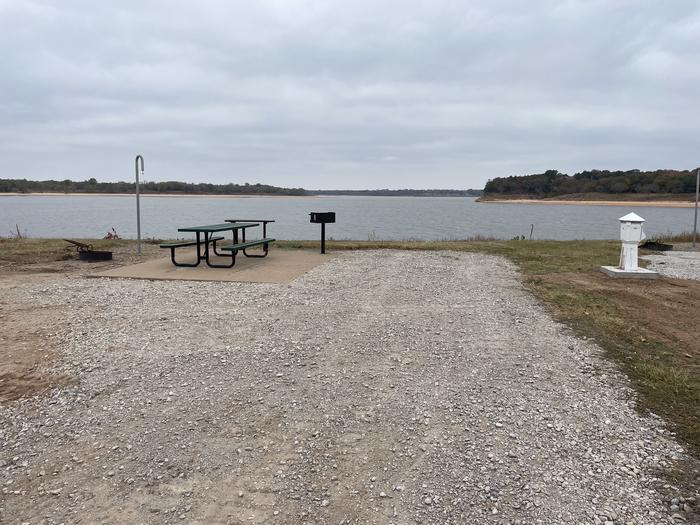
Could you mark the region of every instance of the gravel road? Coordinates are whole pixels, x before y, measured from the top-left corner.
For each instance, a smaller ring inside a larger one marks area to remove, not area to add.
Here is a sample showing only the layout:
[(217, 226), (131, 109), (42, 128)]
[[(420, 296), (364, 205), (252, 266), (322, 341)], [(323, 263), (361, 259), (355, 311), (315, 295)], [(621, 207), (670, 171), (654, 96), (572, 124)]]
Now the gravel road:
[[(13, 288), (3, 300), (21, 307), (34, 304), (61, 312), (50, 336), (63, 355), (54, 371), (76, 377), (80, 384), (0, 406), (0, 523), (357, 523), (644, 524), (675, 523), (669, 504), (657, 492), (659, 472), (684, 455), (658, 419), (639, 416), (625, 378), (599, 357), (600, 349), (554, 322), (523, 288), (515, 268), (504, 259), (482, 255), (435, 252), (372, 251), (344, 253), (288, 285), (176, 282), (65, 278)], [(692, 501), (676, 500), (677, 521)]]
[(669, 251), (662, 254), (647, 255), (642, 258), (651, 262), (649, 268), (657, 271), (662, 275), (674, 278), (700, 280), (700, 252), (684, 251)]

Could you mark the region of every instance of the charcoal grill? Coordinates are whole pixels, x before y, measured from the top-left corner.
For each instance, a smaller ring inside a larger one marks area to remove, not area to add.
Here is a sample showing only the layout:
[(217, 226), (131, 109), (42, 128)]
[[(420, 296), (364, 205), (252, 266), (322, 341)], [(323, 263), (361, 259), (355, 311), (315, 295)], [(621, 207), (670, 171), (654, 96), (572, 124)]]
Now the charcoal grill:
[(325, 255), (325, 225), (328, 223), (336, 223), (336, 216), (335, 212), (310, 212), (310, 222), (312, 223), (321, 224), (321, 253)]

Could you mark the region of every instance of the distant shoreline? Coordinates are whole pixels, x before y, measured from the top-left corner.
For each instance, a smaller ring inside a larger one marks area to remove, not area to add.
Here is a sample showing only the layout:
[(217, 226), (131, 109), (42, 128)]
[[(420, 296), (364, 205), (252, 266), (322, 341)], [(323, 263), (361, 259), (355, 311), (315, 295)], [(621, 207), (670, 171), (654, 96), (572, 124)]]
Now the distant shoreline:
[[(318, 194), (312, 193), (304, 195), (262, 194), (214, 194), (192, 193), (141, 193), (141, 197), (166, 197), (189, 198), (193, 197), (200, 198), (306, 198), (329, 197), (403, 197), (466, 198), (476, 198), (476, 196), (438, 195), (387, 195), (348, 193)], [(87, 196), (105, 196), (134, 197), (135, 193), (79, 192), (29, 192), (25, 193), (17, 192), (0, 192), (0, 197), (7, 196), (76, 196), (80, 197)]]
[[(684, 201), (670, 201), (598, 200), (537, 199), (519, 198), (482, 198), (476, 201), (480, 203), (513, 204), (578, 205), (601, 206), (624, 206), (647, 207), (685, 208), (694, 208), (694, 202)], [(175, 193), (141, 193), (140, 197), (175, 198), (203, 198), (226, 199), (241, 199), (272, 198), (279, 199), (300, 198), (305, 199), (321, 197), (362, 196), (360, 195), (291, 195), (269, 194), (207, 194), (195, 193), (191, 194)], [(0, 192), (0, 197), (17, 196), (42, 196), (57, 197), (61, 196), (78, 197), (134, 197), (135, 193), (97, 193), (75, 192), (70, 193), (58, 192), (32, 192), (28, 193), (10, 192)], [(371, 197), (374, 195), (363, 195)]]
[[(194, 194), (172, 193), (141, 193), (140, 197), (158, 197), (197, 198), (311, 198), (316, 197), (313, 195), (291, 195), (269, 194)], [(33, 192), (29, 193), (7, 192), (0, 192), (0, 197), (5, 196), (66, 196), (91, 197), (95, 196), (100, 197), (134, 197), (135, 193), (99, 193), (75, 192), (71, 193), (57, 192)]]
[(612, 201), (600, 200), (563, 200), (521, 199), (490, 199), (486, 200), (479, 200), (478, 202), (484, 204), (494, 203), (503, 204), (562, 205), (577, 205), (600, 206), (615, 206), (654, 207), (679, 208), (690, 208), (694, 207), (694, 202), (680, 201), (643, 201), (621, 200)]

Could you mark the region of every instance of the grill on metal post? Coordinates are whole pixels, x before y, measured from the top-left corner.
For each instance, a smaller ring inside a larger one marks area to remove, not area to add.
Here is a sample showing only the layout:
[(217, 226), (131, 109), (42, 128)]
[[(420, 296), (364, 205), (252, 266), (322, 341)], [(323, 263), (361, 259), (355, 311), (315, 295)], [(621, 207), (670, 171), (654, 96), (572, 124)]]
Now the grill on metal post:
[(321, 224), (321, 254), (325, 254), (325, 227), (326, 223), (335, 223), (336, 221), (335, 212), (310, 212), (310, 222), (313, 223)]

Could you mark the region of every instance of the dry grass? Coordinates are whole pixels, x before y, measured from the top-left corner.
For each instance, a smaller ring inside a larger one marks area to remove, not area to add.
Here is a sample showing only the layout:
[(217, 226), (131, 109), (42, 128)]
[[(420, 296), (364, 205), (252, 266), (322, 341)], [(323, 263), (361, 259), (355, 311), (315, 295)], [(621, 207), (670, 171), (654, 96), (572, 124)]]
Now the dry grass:
[[(693, 238), (693, 232), (691, 231), (676, 234), (660, 235), (654, 236), (649, 240), (665, 243), (687, 243), (692, 242)], [(699, 232), (697, 240), (700, 241), (700, 234)]]
[[(0, 237), (0, 266), (15, 265), (19, 264), (26, 265), (59, 261), (75, 258), (76, 247), (61, 239), (47, 239), (7, 237)], [(131, 240), (78, 239), (73, 239), (77, 241), (92, 245), (95, 250), (113, 250), (127, 247), (136, 243)], [(148, 240), (148, 243), (157, 242)]]

